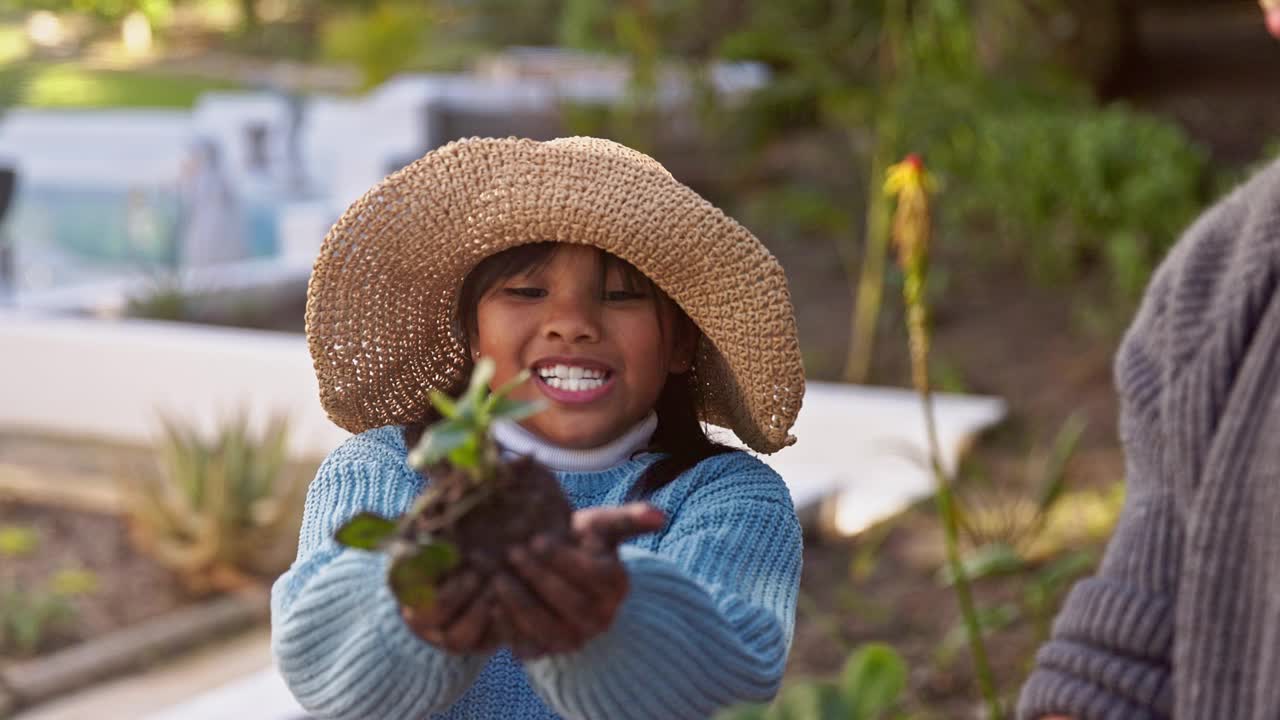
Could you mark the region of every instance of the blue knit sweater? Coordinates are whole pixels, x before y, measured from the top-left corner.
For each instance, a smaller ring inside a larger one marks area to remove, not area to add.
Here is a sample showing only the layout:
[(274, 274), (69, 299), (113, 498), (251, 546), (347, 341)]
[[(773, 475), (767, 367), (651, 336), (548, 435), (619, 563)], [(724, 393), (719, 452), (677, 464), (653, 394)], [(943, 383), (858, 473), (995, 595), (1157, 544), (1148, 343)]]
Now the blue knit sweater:
[[(578, 651), (521, 663), (505, 649), (491, 655), (455, 656), (435, 648), (408, 631), (386, 586), (385, 556), (341, 547), (332, 540), (334, 529), (357, 512), (368, 510), (390, 516), (406, 511), (425, 484), (406, 463), (406, 448), (397, 425), (357, 434), (329, 455), (308, 491), (297, 561), (274, 585), (272, 595), (272, 647), (280, 671), (299, 702), (316, 716), (338, 718), (702, 718), (731, 703), (772, 699), (780, 684), (791, 640), (802, 557), (801, 532), (786, 485), (769, 467), (746, 453), (734, 452), (705, 459), (648, 499), (669, 516), (665, 530), (629, 541), (619, 552), (630, 576), (630, 591), (610, 628)], [(634, 480), (660, 456), (647, 454), (600, 472), (556, 473), (574, 508), (621, 504)]]

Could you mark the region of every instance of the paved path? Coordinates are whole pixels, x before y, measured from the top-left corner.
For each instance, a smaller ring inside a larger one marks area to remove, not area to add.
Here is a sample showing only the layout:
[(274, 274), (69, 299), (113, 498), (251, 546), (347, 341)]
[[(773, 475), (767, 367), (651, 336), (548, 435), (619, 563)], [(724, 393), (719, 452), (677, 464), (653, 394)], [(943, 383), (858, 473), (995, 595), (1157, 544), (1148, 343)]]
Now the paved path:
[[(15, 720), (133, 720), (160, 713), (159, 717), (177, 720), (179, 716), (167, 715), (168, 710), (220, 686), (235, 683), (271, 667), (271, 660), (268, 629), (260, 629), (211, 645), (151, 670), (87, 689), (64, 699), (41, 705), (16, 716)], [(201, 717), (240, 718), (244, 720), (286, 720), (290, 715), (266, 715), (252, 711), (235, 715), (206, 715)], [(261, 692), (252, 695), (259, 707), (265, 707)], [(196, 716), (180, 716), (185, 720), (196, 720)]]

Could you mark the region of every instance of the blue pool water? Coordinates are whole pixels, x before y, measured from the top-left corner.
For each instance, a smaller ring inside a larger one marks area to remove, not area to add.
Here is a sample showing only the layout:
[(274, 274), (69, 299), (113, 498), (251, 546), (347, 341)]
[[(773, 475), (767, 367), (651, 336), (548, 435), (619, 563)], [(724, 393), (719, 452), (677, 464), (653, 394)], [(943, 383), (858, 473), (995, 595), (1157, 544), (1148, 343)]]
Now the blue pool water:
[[(127, 274), (177, 267), (184, 213), (177, 192), (166, 188), (135, 189), (131, 191), (19, 185), (3, 231), (14, 248), (15, 282), (19, 290), (40, 290)], [(271, 257), (278, 253), (275, 205), (251, 198), (238, 199), (236, 221), (229, 226), (242, 232), (249, 258)]]

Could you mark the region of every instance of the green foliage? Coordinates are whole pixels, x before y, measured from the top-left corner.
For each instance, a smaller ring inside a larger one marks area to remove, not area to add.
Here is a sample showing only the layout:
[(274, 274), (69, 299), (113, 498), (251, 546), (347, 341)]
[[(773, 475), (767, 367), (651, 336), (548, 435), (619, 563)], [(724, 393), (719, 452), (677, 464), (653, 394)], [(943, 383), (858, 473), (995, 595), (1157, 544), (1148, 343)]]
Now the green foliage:
[[(1020, 594), (1013, 600), (979, 608), (979, 625), (984, 635), (989, 636), (1022, 622), (1030, 622), (1035, 629), (1037, 645), (1049, 638), (1052, 618), (1057, 611), (1057, 603), (1075, 580), (1095, 566), (1098, 559), (1093, 552), (1083, 550), (1066, 552), (1039, 568), (1015, 553), (1007, 555), (1008, 566), (984, 573), (982, 568), (976, 568), (970, 579), (976, 581), (1002, 574), (1019, 575), (1022, 582)], [(935, 660), (943, 666), (952, 663), (967, 642), (965, 625), (957, 622), (946, 634), (935, 650)]]
[(88, 69), (75, 62), (52, 62), (22, 61), (0, 66), (0, 103), (7, 100), (11, 105), (41, 108), (98, 108), (125, 107), (190, 108), (204, 92), (236, 88), (237, 84), (231, 82), (164, 74), (152, 71), (135, 71)]
[(1105, 274), (1113, 302), (1127, 310), (1138, 298), (1152, 269), (1203, 204), (1207, 165), (1205, 155), (1175, 125), (1117, 104), (1103, 109), (1058, 107), (1055, 103), (1028, 102), (1004, 111), (984, 111), (972, 115), (972, 133), (956, 134), (950, 147), (939, 154), (946, 164), (941, 173), (951, 179), (947, 198), (956, 217), (973, 226), (994, 228), (1005, 250), (1026, 259), (1028, 270), (1038, 280), (1059, 284), (1075, 280), (1096, 267)]
[(862, 646), (848, 661), (840, 677), (840, 695), (848, 711), (847, 717), (859, 720), (869, 720), (882, 717), (895, 706), (906, 685), (907, 671), (905, 663), (897, 652), (890, 646), (879, 644)]
[(478, 481), (483, 480), (496, 457), (496, 452), (488, 438), (489, 429), (493, 422), (501, 419), (518, 420), (540, 411), (544, 404), (512, 401), (506, 396), (530, 376), (526, 370), (502, 387), (491, 393), (488, 389), (496, 368), (491, 358), (482, 358), (476, 364), (466, 392), (456, 401), (437, 391), (430, 392), (430, 400), (444, 419), (427, 430), (420, 442), (409, 452), (409, 464), (422, 471), (447, 459), (452, 466), (465, 471)]
[[(25, 58), (30, 51), (29, 42), (24, 27), (18, 24), (0, 24), (0, 67), (4, 67), (10, 64), (15, 63)], [(0, 107), (3, 107), (4, 103), (0, 100)]]
[(334, 15), (327, 20), (323, 28), (321, 43), (325, 56), (335, 60), (352, 62), (361, 69), (366, 87), (373, 87), (413, 64), (422, 54), (423, 46), (432, 36), (433, 27), (438, 23), (438, 18), (432, 13), (428, 4), (398, 0), (383, 0), (364, 12), (357, 9)]
[[(472, 492), (449, 507), (450, 519), (457, 519), (487, 497), (499, 453), (489, 434), (493, 422), (500, 420), (518, 420), (542, 410), (543, 402), (516, 402), (507, 396), (530, 377), (527, 370), (497, 389), (489, 391), (497, 367), (491, 358), (482, 357), (475, 365), (466, 391), (456, 399), (436, 390), (429, 392), (429, 399), (443, 419), (427, 429), (420, 441), (408, 453), (408, 463), (421, 472), (446, 462), (453, 470), (465, 473), (472, 483)], [(403, 606), (428, 609), (434, 601), (437, 581), (461, 561), (457, 548), (419, 527), (416, 521), (436, 495), (430, 489), (416, 500), (409, 512), (393, 519), (370, 513), (357, 514), (335, 531), (335, 540), (342, 546), (369, 551), (386, 551), (391, 557), (387, 579), (392, 592)]]
[(0, 655), (11, 656), (28, 656), (36, 653), (47, 640), (50, 633), (71, 623), (75, 618), (74, 609), (67, 599), (58, 594), (46, 591), (33, 591), (17, 588), (0, 591)]
[(1065, 493), (1067, 465), (1075, 453), (1086, 426), (1083, 416), (1074, 413), (1062, 423), (1048, 449), (1043, 451), (1033, 447), (1027, 458), (1027, 486), (1030, 491), (987, 491), (972, 489), (963, 494), (960, 504), (961, 526), (969, 542), (976, 550), (967, 561), (978, 567), (1012, 569), (1009, 555), (1025, 558), (1032, 557), (1034, 544), (1043, 540), (1043, 532)]
[[(1015, 574), (1025, 568), (1025, 560), (1014, 548), (1003, 543), (991, 543), (980, 547), (962, 558), (961, 570), (967, 579), (974, 580), (1001, 575)], [(949, 567), (942, 567), (939, 572), (939, 583), (945, 586), (952, 586), (956, 579), (955, 572)]]
[(167, 20), (173, 13), (173, 0), (0, 0), (0, 10), (11, 8), (21, 10), (47, 10), (55, 12), (74, 12), (92, 16), (103, 20), (112, 21), (120, 20), (134, 11), (140, 11), (153, 22), (161, 22)]
[(24, 526), (8, 525), (0, 525), (0, 557), (6, 557), (13, 558), (28, 555), (35, 551), (39, 545), (39, 534), (33, 529)]
[(271, 419), (260, 436), (251, 433), (245, 411), (221, 423), (212, 439), (206, 439), (195, 428), (164, 418), (164, 433), (158, 449), (159, 471), (143, 471), (125, 478), (130, 504), (129, 512), (134, 539), (142, 549), (179, 572), (193, 590), (226, 589), (243, 581), (245, 575), (271, 576), (284, 570), (293, 558), (307, 477), (287, 466), (288, 423), (282, 416)]
[(353, 517), (336, 532), (335, 537), (338, 543), (347, 547), (370, 551), (378, 549), (394, 535), (397, 527), (396, 522), (373, 513), (363, 512)]
[(427, 609), (434, 603), (436, 581), (459, 563), (460, 557), (456, 548), (452, 544), (441, 542), (431, 542), (417, 545), (409, 554), (395, 559), (389, 570), (389, 584), (394, 594), (401, 603), (409, 607)]
[[(833, 157), (845, 159), (846, 173), (828, 172), (816, 182), (798, 161), (762, 190), (783, 187), (791, 196), (770, 203), (770, 232), (789, 224), (797, 234), (833, 240), (859, 297), (845, 378), (862, 380), (877, 326), (883, 208), (876, 205), (882, 158), (920, 152), (943, 181), (939, 241), (965, 248), (949, 257), (1019, 262), (1034, 281), (1063, 286), (1095, 275), (1105, 283), (1106, 296), (1093, 300), (1096, 313), (1111, 325), (1128, 316), (1155, 264), (1207, 199), (1205, 156), (1174, 124), (1120, 105), (1098, 108), (1086, 87), (1050, 63), (1053, 32), (1042, 19), (1069, 11), (1055, 6), (1045, 15), (1020, 2), (968, 3), (957, 0), (935, 0), (913, 4), (899, 3), (749, 3), (745, 22), (728, 28), (719, 47), (724, 57), (766, 61), (776, 75), (724, 129), (743, 146), (763, 148), (809, 127), (822, 134)], [(842, 218), (868, 218), (865, 229)], [(861, 275), (854, 271), (859, 254), (867, 265)], [(810, 197), (796, 199), (795, 186)]]
[(148, 278), (146, 286), (140, 293), (127, 299), (124, 313), (130, 317), (170, 321), (184, 321), (189, 319), (192, 313), (193, 303), (191, 296), (184, 290), (177, 274), (169, 272), (151, 273)]
[(97, 591), (99, 583), (97, 575), (91, 571), (74, 568), (62, 569), (52, 577), (51, 586), (53, 592), (64, 597), (78, 597), (92, 594)]
[(77, 617), (74, 599), (96, 592), (97, 578), (91, 572), (77, 569), (65, 569), (54, 575), (47, 588), (7, 588), (0, 591), (0, 656), (30, 656), (40, 651), (56, 634), (72, 625)]
[[(977, 623), (982, 635), (991, 635), (1020, 622), (1031, 621), (1040, 640), (1047, 639), (1057, 601), (1074, 580), (1093, 566), (1096, 560), (1092, 552), (1083, 550), (1062, 550), (1055, 546), (1045, 550), (1046, 528), (1071, 498), (1065, 491), (1067, 464), (1074, 454), (1085, 428), (1085, 421), (1078, 415), (1071, 415), (1060, 427), (1047, 451), (1041, 453), (1033, 450), (1029, 459), (1028, 493), (983, 495), (967, 494), (960, 504), (962, 526), (973, 547), (962, 558), (961, 566), (965, 577), (972, 583), (1003, 576), (1018, 576), (1021, 580), (1021, 593), (1013, 600), (978, 608)], [(949, 664), (965, 645), (967, 628), (958, 622), (946, 635), (935, 651), (935, 660), (944, 665)], [(954, 574), (948, 567), (939, 571), (939, 583), (945, 586), (954, 582)]]
[(717, 715), (718, 720), (878, 720), (901, 717), (897, 710), (907, 682), (907, 666), (898, 652), (890, 646), (878, 643), (869, 643), (859, 647), (849, 656), (839, 677), (833, 680), (812, 680), (793, 683), (787, 686), (771, 706), (757, 705), (736, 707)]

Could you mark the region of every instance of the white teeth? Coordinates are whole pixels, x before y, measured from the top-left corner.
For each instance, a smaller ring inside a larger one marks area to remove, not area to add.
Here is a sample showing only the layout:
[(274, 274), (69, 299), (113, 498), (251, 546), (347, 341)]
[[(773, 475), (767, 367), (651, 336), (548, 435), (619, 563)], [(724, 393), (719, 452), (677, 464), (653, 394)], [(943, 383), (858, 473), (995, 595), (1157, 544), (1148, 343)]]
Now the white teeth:
[(548, 377), (544, 376), (544, 382), (550, 387), (571, 392), (582, 392), (596, 389), (604, 385), (604, 380), (599, 378), (564, 378), (552, 376)]
[(553, 366), (544, 366), (538, 369), (537, 373), (544, 379), (557, 378), (564, 380), (573, 379), (603, 379), (606, 371), (577, 366), (555, 365)]

